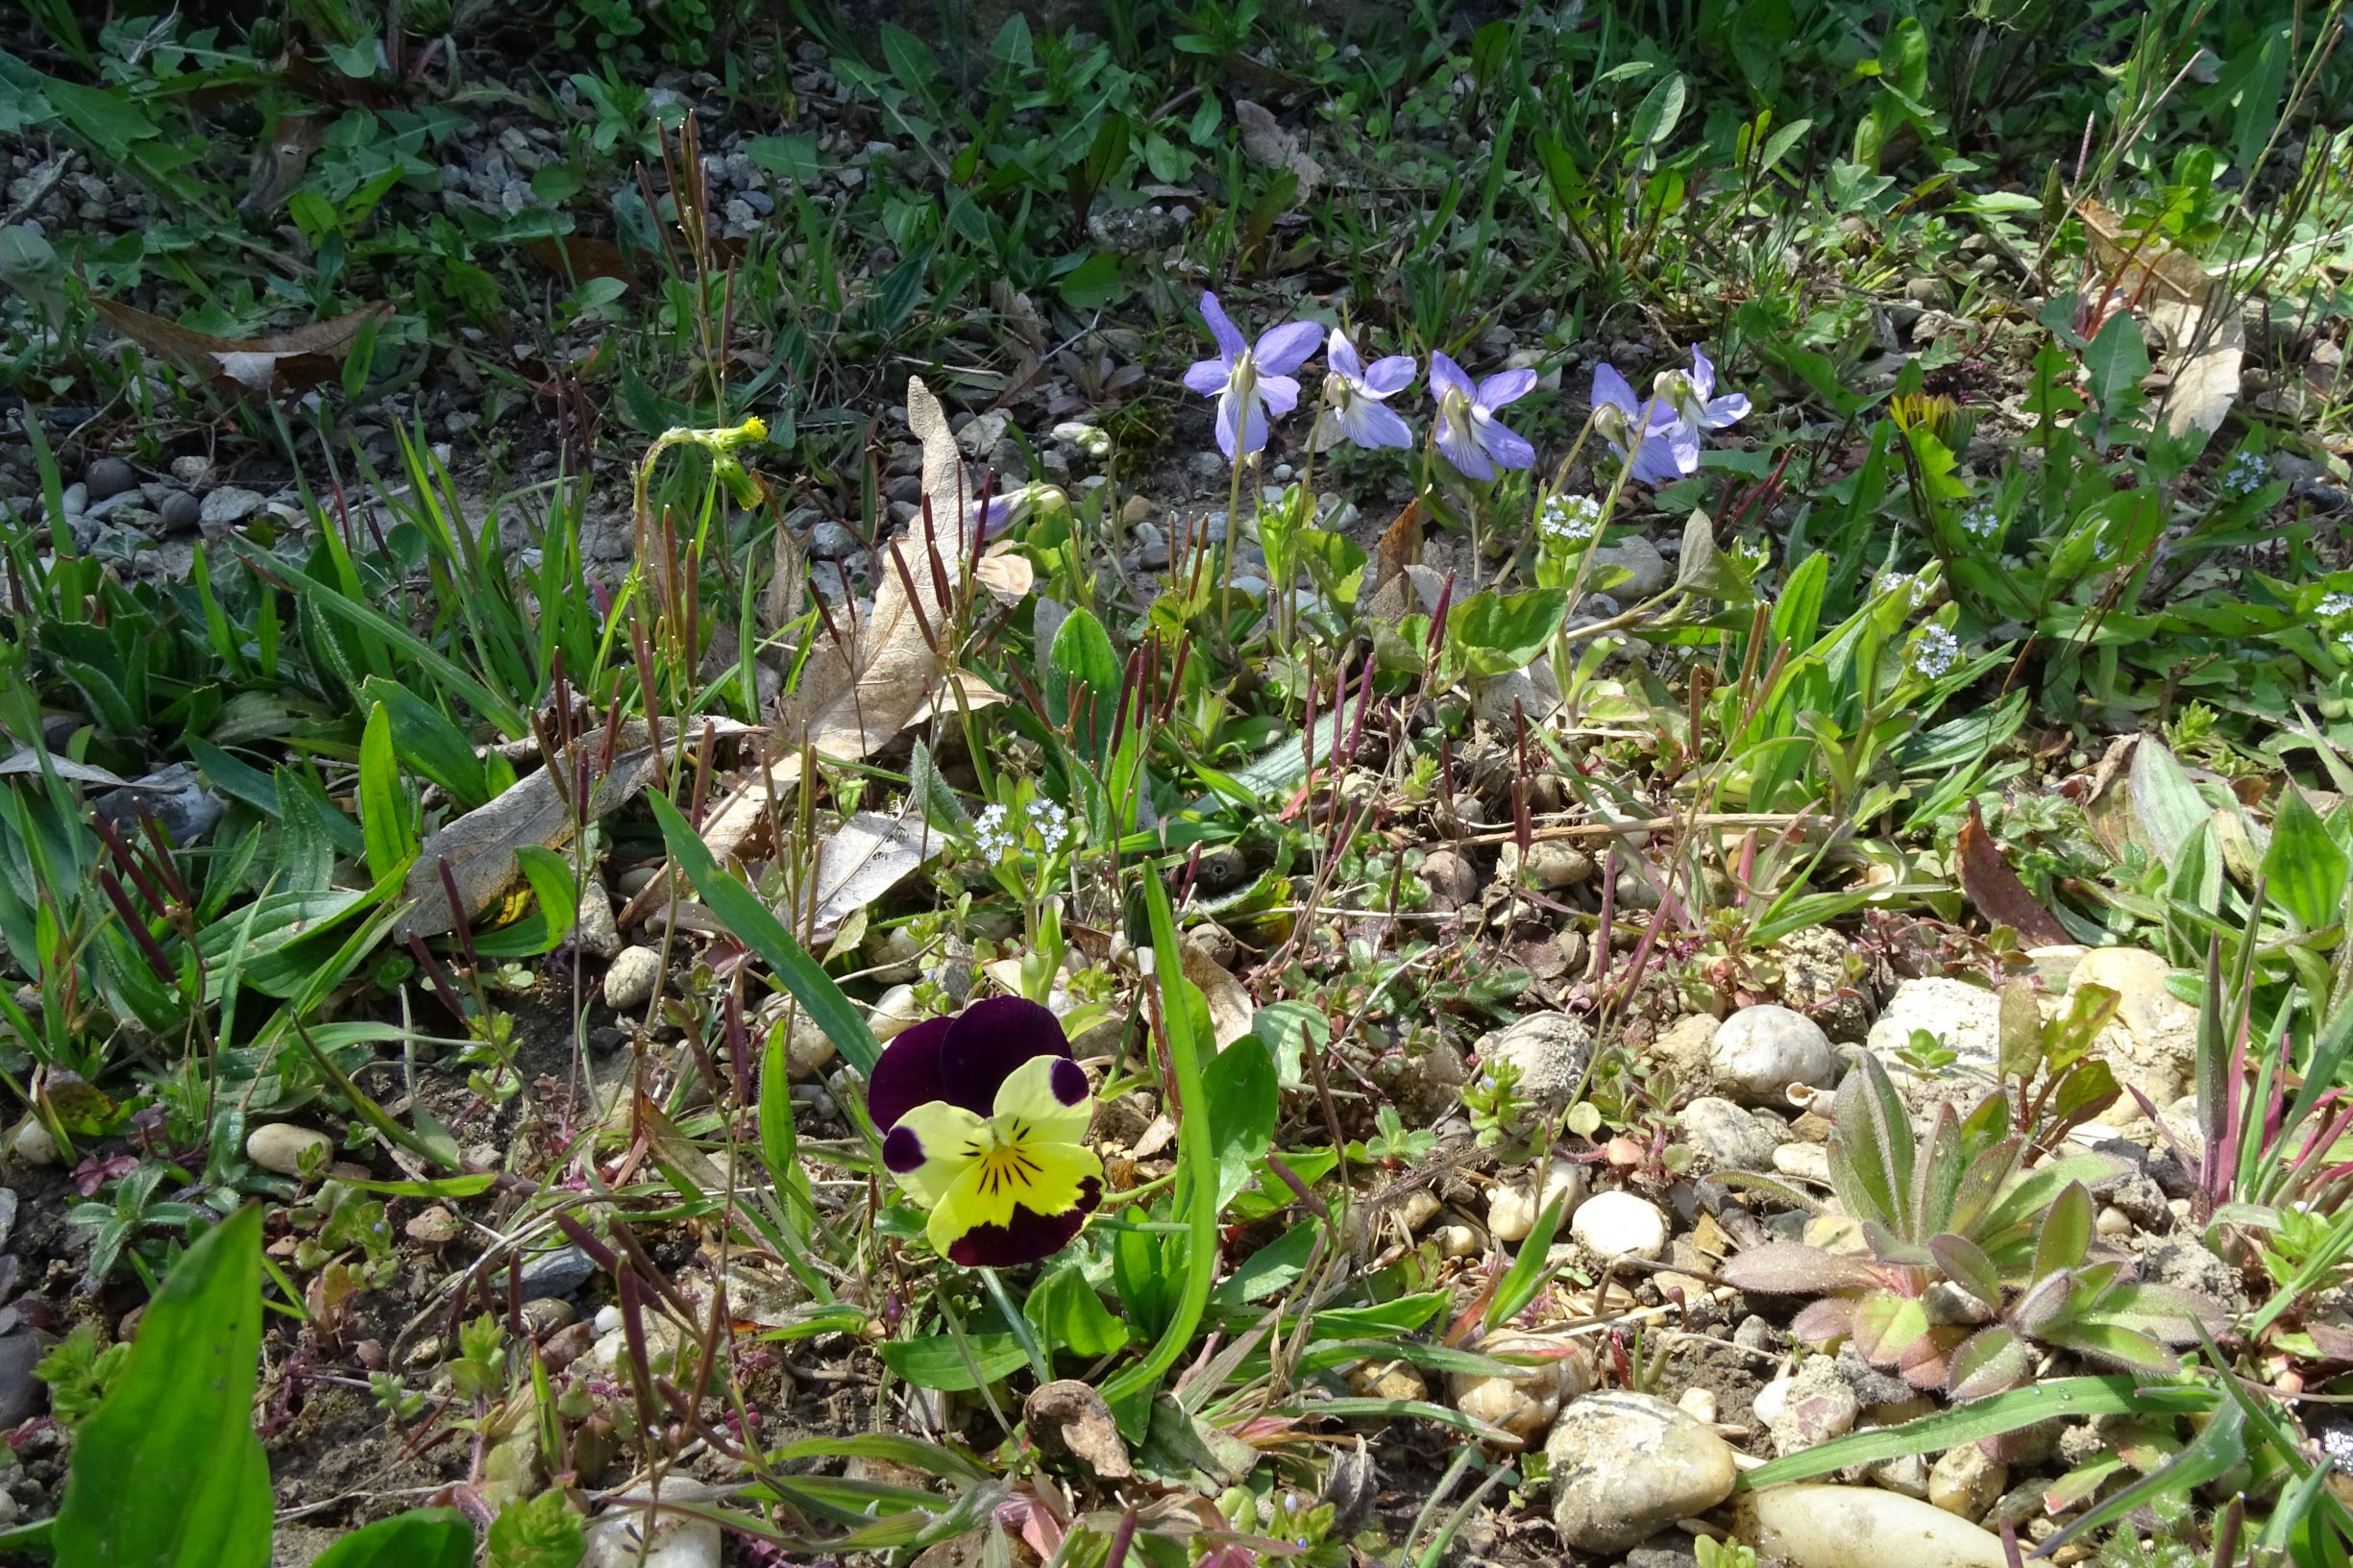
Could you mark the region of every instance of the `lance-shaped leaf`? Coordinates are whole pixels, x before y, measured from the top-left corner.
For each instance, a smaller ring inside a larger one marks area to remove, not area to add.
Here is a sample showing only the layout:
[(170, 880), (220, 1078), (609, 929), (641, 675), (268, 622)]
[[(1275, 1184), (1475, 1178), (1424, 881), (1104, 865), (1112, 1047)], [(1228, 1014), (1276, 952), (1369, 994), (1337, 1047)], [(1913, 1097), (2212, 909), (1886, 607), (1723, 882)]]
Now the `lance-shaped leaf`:
[(1724, 1277), (1738, 1288), (1769, 1294), (1812, 1294), (1870, 1288), (1879, 1284), (1878, 1276), (1865, 1263), (1802, 1243), (1776, 1241), (1744, 1250), (1724, 1263)]
[(1997, 1324), (1980, 1331), (1963, 1345), (1950, 1360), (1949, 1389), (1954, 1399), (1964, 1401), (1987, 1397), (2016, 1386), (2024, 1381), (2033, 1361), (2029, 1345), (2013, 1330)]

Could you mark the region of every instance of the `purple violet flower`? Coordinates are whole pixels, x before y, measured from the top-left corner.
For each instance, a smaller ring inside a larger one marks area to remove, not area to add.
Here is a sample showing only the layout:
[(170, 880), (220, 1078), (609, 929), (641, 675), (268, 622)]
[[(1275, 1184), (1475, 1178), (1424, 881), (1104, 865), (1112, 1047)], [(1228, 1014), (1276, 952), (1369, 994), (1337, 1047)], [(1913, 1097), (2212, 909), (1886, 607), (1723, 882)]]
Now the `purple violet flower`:
[(1185, 385), (1199, 394), (1217, 398), (1216, 437), (1221, 453), (1236, 461), (1265, 447), (1268, 411), (1280, 417), (1296, 406), (1300, 388), (1293, 373), (1314, 353), (1321, 331), (1313, 322), (1298, 321), (1274, 328), (1262, 334), (1254, 348), (1247, 343), (1212, 293), (1203, 293), (1200, 310), (1218, 348), (1218, 358), (1194, 362), (1184, 375)]
[(1388, 355), (1366, 367), (1354, 344), (1336, 327), (1328, 336), (1325, 405), (1311, 443), (1319, 452), (1345, 440), (1365, 448), (1410, 448), (1413, 438), (1403, 419), (1384, 405), (1382, 401), (1410, 385), (1415, 376), (1415, 361), (1409, 355)]
[(1608, 445), (1630, 463), (1632, 479), (1657, 487), (1697, 470), (1698, 433), (1682, 425), (1674, 406), (1663, 395), (1639, 401), (1624, 376), (1606, 362), (1595, 367), (1592, 395), (1595, 428)]
[(1492, 480), (1500, 469), (1527, 469), (1534, 464), (1534, 449), (1524, 437), (1494, 420), (1493, 410), (1524, 396), (1536, 385), (1536, 372), (1526, 368), (1503, 371), (1475, 384), (1454, 360), (1442, 353), (1432, 353), (1430, 374), (1436, 404), (1435, 443), (1451, 464), (1467, 478)]
[(1691, 345), (1693, 367), (1689, 372), (1662, 372), (1654, 380), (1655, 395), (1669, 403), (1679, 424), (1695, 432), (1726, 428), (1746, 416), (1752, 406), (1746, 395), (1734, 393), (1714, 397), (1715, 369), (1700, 345)]

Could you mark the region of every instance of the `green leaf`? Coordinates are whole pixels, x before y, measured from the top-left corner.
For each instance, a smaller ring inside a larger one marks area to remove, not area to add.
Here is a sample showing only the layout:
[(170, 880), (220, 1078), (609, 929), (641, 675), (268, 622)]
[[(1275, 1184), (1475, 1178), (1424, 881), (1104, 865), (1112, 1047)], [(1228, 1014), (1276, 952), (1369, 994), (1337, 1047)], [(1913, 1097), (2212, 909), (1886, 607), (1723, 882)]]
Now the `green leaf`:
[(260, 1208), (249, 1206), (205, 1234), (175, 1265), (144, 1313), (128, 1365), (99, 1410), (83, 1424), (73, 1448), (54, 1534), (59, 1559), (69, 1564), (119, 1564), (140, 1568), (263, 1568), (270, 1558), (273, 1503), (267, 1458), (251, 1424), (260, 1340)]
[(1252, 1035), (1231, 1043), (1213, 1060), (1204, 1073), (1212, 1140), (1217, 1164), (1217, 1207), (1220, 1212), (1249, 1183), (1254, 1165), (1268, 1150), (1279, 1115), (1279, 1092), (1274, 1066), (1264, 1041)]
[(491, 1523), (486, 1545), (487, 1568), (575, 1568), (586, 1553), (582, 1520), (567, 1507), (563, 1492), (551, 1488), (529, 1498), (509, 1500)]
[(817, 139), (814, 135), (798, 135), (753, 137), (745, 144), (744, 153), (755, 163), (772, 174), (802, 184), (815, 181), (821, 174)]
[(1683, 110), (1688, 89), (1680, 73), (1662, 81), (1648, 93), (1632, 118), (1630, 140), (1634, 147), (1647, 148), (1670, 136)]
[(1520, 1246), (1513, 1264), (1499, 1283), (1483, 1320), (1483, 1327), (1490, 1334), (1533, 1302), (1550, 1269), (1549, 1253), (1568, 1198), (1566, 1192), (1548, 1204)]
[(1027, 1355), (1017, 1337), (1010, 1333), (965, 1334), (961, 1347), (955, 1335), (942, 1335), (883, 1342), (878, 1348), (881, 1358), (891, 1370), (912, 1385), (944, 1391), (968, 1391), (1004, 1377), (1027, 1364)]
[(1461, 672), (1472, 676), (1490, 676), (1525, 667), (1541, 651), (1558, 630), (1565, 615), (1568, 595), (1564, 588), (1538, 588), (1508, 595), (1482, 591), (1455, 606), (1448, 618), (1446, 642)]
[(1223, 1307), (1243, 1307), (1287, 1288), (1302, 1276), (1313, 1252), (1320, 1222), (1309, 1221), (1292, 1227), (1280, 1237), (1251, 1255), (1218, 1285), (1212, 1299)]
[(1047, 716), (1057, 724), (1069, 727), (1078, 752), (1100, 769), (1109, 750), (1112, 727), (1122, 689), (1122, 671), (1115, 649), (1100, 622), (1084, 607), (1071, 610), (1052, 640), (1042, 684)]
[(2117, 310), (2083, 353), (2092, 394), (2109, 417), (2140, 397), (2139, 383), (2149, 372), (2149, 361), (2140, 328), (2129, 310)]
[(453, 1509), (415, 1509), (363, 1528), (335, 1543), (317, 1558), (313, 1568), (472, 1568), (475, 1546), (475, 1530), (463, 1514)]
[(502, 959), (534, 957), (551, 951), (570, 934), (577, 919), (578, 889), (571, 865), (553, 850), (538, 845), (523, 845), (517, 849), (518, 864), (533, 893), (533, 908), (514, 922), (475, 936), (474, 944), (478, 955)]
[(380, 702), (370, 710), (359, 748), (358, 798), (370, 877), (380, 881), (401, 872), (417, 852), (418, 842), (415, 824), (410, 821), (392, 741), (390, 713)]
[(2284, 793), (2273, 821), (2271, 842), (2261, 866), (2269, 897), (2307, 932), (2335, 924), (2343, 901), (2349, 870), (2353, 865), (2303, 795), (2302, 790), (2292, 782)]
[(684, 870), (705, 904), (724, 922), (730, 932), (766, 962), (778, 980), (847, 1061), (863, 1075), (870, 1074), (882, 1050), (864, 1016), (759, 898), (738, 878), (721, 869), (708, 848), (675, 806), (658, 794), (649, 797), (673, 862)]
[(486, 803), (494, 793), (481, 758), (457, 725), (445, 714), (397, 682), (372, 675), (363, 680), (360, 691), (361, 703), (381, 706), (388, 714), (394, 749), (399, 758), (427, 778), (441, 786), (466, 811)]
[(2093, 1233), (2093, 1210), (2090, 1194), (2081, 1183), (2071, 1183), (2062, 1188), (2045, 1213), (2036, 1248), (2033, 1273), (2037, 1280), (2076, 1267), (2085, 1258)]
[(1031, 1289), (1021, 1309), (1042, 1341), (1049, 1358), (1059, 1349), (1089, 1360), (1122, 1349), (1132, 1337), (1127, 1323), (1108, 1311), (1094, 1287), (1087, 1282), (1082, 1266), (1074, 1262), (1060, 1266)]

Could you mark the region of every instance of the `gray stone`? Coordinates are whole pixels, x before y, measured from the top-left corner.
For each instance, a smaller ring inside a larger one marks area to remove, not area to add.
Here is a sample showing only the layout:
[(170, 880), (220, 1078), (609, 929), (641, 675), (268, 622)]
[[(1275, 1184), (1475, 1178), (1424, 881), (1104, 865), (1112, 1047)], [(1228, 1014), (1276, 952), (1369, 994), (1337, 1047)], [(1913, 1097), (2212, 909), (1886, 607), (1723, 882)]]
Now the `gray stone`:
[(1478, 881), (1476, 871), (1458, 852), (1439, 848), (1425, 855), (1419, 873), (1431, 894), (1432, 903), (1443, 911), (1458, 910), (1478, 899)]
[(1663, 1400), (1640, 1393), (1610, 1391), (1583, 1395), (1564, 1406), (1546, 1442), (1556, 1528), (1573, 1550), (1597, 1554), (1623, 1553), (1677, 1521), (1711, 1509), (1729, 1495), (1736, 1476), (1732, 1451), (1715, 1432)]
[(619, 954), (622, 943), (611, 900), (600, 876), (591, 876), (581, 891), (576, 933), (576, 940), (581, 951), (594, 957), (609, 959)]
[(990, 411), (975, 416), (956, 433), (958, 449), (966, 458), (977, 461), (987, 458), (999, 441), (1004, 439), (1011, 423), (1011, 416), (1001, 411)]
[(1922, 1029), (1935, 1037), (1967, 1066), (1991, 1068), (1997, 1060), (1998, 1034), (1998, 999), (1992, 991), (1946, 976), (1907, 979), (1898, 986), (1866, 1039), (1870, 1049), (1886, 1061), (1909, 1046), (1912, 1034)]
[(27, 1327), (20, 1327), (0, 1336), (0, 1430), (11, 1430), (47, 1409), (48, 1386), (33, 1371), (56, 1342), (54, 1335)]
[(1951, 287), (1941, 278), (1929, 274), (1909, 279), (1904, 286), (1904, 297), (1907, 302), (1927, 310), (1950, 310), (1955, 303)]
[(1603, 589), (1623, 603), (1639, 603), (1663, 591), (1672, 579), (1671, 571), (1657, 548), (1640, 535), (1630, 535), (1615, 543), (1605, 545), (1592, 552), (1595, 567), (1620, 567), (1631, 575), (1628, 579), (1608, 584)]
[(119, 457), (109, 456), (99, 458), (90, 464), (86, 472), (85, 480), (89, 498), (93, 501), (107, 500), (135, 488), (138, 483), (137, 476), (130, 463)]
[(1519, 1069), (1518, 1094), (1550, 1115), (1566, 1109), (1585, 1073), (1595, 1044), (1592, 1031), (1584, 1021), (1567, 1014), (1555, 1012), (1526, 1016), (1507, 1028), (1483, 1037), (1476, 1046), (1483, 1065), (1509, 1062)]
[(519, 1273), (520, 1299), (525, 1302), (569, 1296), (578, 1289), (596, 1270), (597, 1265), (585, 1251), (573, 1243), (529, 1255), (524, 1259)]
[(1744, 1008), (1724, 1022), (1710, 1045), (1710, 1068), (1718, 1084), (1730, 1097), (1751, 1104), (1778, 1106), (1788, 1104), (1788, 1090), (1800, 1084), (1825, 1090), (1835, 1085), (1837, 1062), (1826, 1033), (1810, 1019), (1789, 1008), (1770, 1004)]
[(632, 946), (624, 949), (616, 956), (606, 973), (603, 984), (603, 994), (607, 1007), (616, 1012), (625, 1012), (643, 1006), (653, 994), (662, 971), (659, 954), (650, 947)]
[(224, 486), (208, 494), (201, 502), (199, 520), (201, 527), (208, 530), (225, 529), (245, 521), (260, 510), (266, 503), (265, 498), (256, 491), (236, 486)]
[(1763, 1171), (1771, 1166), (1776, 1149), (1792, 1137), (1787, 1127), (1761, 1111), (1752, 1111), (1721, 1097), (1707, 1096), (1693, 1100), (1680, 1111), (1679, 1117), (1685, 1140), (1718, 1169)]
[(836, 521), (828, 519), (818, 523), (810, 533), (808, 547), (810, 555), (817, 560), (845, 561), (858, 554), (864, 547), (854, 532), (846, 526)]

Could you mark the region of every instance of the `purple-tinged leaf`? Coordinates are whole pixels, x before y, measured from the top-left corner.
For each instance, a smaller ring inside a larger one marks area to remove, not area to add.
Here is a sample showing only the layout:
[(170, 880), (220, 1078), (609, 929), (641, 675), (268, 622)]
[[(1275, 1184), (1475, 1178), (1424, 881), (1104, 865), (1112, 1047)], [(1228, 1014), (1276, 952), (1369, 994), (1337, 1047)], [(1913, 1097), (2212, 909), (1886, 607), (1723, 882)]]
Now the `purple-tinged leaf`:
[(1826, 1345), (1851, 1335), (1855, 1300), (1850, 1297), (1830, 1297), (1811, 1303), (1793, 1319), (1790, 1332), (1800, 1341), (1815, 1345)]
[(1952, 1399), (1964, 1401), (1987, 1397), (2019, 1385), (2025, 1380), (2031, 1365), (2031, 1354), (2027, 1343), (2009, 1328), (1995, 1326), (1980, 1330), (1951, 1357), (1948, 1387)]
[(1904, 1353), (1930, 1331), (1924, 1305), (1919, 1299), (1882, 1290), (1865, 1296), (1853, 1307), (1852, 1335), (1857, 1352), (1875, 1365), (1898, 1365)]
[(1723, 1276), (1738, 1288), (1769, 1294), (1818, 1294), (1872, 1287), (1880, 1282), (1868, 1265), (1802, 1243), (1776, 1241), (1743, 1251), (1725, 1262)]
[(1990, 1258), (1973, 1241), (1959, 1235), (1944, 1234), (1931, 1238), (1927, 1247), (1949, 1280), (1991, 1311), (1999, 1312), (2003, 1297), (1999, 1277)]
[(2087, 1255), (2094, 1229), (2093, 1204), (2088, 1190), (2079, 1183), (2071, 1183), (2061, 1189), (2045, 1214), (2035, 1252), (2033, 1273), (2038, 1279), (2078, 1268)]

